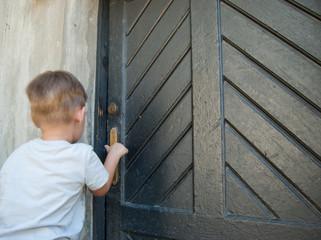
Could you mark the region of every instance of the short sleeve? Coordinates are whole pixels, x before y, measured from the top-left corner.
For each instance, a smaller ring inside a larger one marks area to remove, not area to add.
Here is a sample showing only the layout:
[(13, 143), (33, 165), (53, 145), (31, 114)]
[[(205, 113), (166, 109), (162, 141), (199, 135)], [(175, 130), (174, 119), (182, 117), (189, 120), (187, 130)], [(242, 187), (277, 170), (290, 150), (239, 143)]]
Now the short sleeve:
[(90, 155), (90, 157), (86, 165), (85, 174), (85, 180), (86, 184), (90, 190), (94, 191), (103, 187), (106, 182), (108, 181), (109, 175), (107, 171), (100, 160), (96, 154), (96, 153), (91, 150)]

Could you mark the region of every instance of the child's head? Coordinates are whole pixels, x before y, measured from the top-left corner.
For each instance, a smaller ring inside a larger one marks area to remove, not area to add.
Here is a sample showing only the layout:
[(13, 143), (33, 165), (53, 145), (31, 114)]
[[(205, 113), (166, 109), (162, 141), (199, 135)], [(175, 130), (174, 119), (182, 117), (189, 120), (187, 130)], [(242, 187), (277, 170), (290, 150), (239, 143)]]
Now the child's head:
[(26, 90), (31, 106), (31, 113), (33, 121), (37, 127), (42, 128), (43, 126), (47, 126), (59, 124), (67, 124), (72, 122), (75, 111), (80, 107), (85, 106), (87, 99), (87, 95), (82, 85), (77, 78), (70, 73), (65, 71), (48, 71), (36, 76), (27, 86)]

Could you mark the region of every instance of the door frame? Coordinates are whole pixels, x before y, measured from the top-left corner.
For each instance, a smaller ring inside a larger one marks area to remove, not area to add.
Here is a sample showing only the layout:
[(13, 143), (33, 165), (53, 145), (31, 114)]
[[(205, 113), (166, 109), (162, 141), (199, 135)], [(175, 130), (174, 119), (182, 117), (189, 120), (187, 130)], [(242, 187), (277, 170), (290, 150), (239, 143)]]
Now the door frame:
[[(107, 114), (105, 114), (105, 110), (107, 110), (107, 103), (108, 75), (108, 51), (109, 47), (108, 43), (109, 35), (109, 0), (99, 0), (98, 11), (98, 20), (97, 43), (96, 68), (96, 76), (95, 99), (94, 135), (94, 150), (103, 163), (106, 157), (106, 152), (104, 146), (107, 142)], [(93, 214), (92, 223), (93, 239), (104, 240), (106, 231), (106, 197), (97, 197), (93, 196)]]

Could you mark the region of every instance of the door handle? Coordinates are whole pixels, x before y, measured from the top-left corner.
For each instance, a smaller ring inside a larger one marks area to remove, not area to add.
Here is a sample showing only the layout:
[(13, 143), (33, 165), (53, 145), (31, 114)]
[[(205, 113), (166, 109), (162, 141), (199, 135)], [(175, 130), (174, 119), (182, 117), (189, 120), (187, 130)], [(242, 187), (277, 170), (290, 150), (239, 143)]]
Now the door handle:
[[(118, 141), (117, 136), (117, 130), (116, 128), (112, 128), (110, 132), (110, 146), (111, 146)], [(119, 175), (118, 170), (119, 172), (118, 167), (118, 165), (117, 165), (114, 175), (112, 183), (115, 186), (117, 184)]]

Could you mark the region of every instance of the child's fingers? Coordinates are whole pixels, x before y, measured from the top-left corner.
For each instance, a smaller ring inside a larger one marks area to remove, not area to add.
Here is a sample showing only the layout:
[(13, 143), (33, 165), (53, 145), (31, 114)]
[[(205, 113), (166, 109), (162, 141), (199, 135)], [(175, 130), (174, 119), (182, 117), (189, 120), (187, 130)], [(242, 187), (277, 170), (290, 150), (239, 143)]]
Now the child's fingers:
[(105, 149), (106, 149), (108, 153), (110, 149), (110, 146), (109, 145), (105, 145)]
[(124, 153), (124, 155), (128, 154), (128, 150), (125, 146)]
[(122, 144), (121, 143), (117, 143), (116, 142), (115, 147), (117, 147), (122, 154), (122, 155), (126, 155), (128, 153), (128, 149)]
[(128, 153), (128, 149), (123, 145), (120, 143), (115, 143), (111, 146), (107, 145), (105, 145), (105, 147), (108, 153), (112, 153), (110, 152), (116, 153), (120, 155), (120, 157), (126, 155)]

